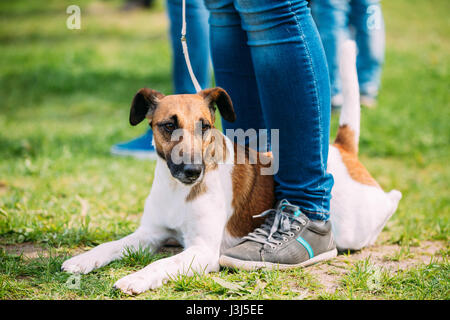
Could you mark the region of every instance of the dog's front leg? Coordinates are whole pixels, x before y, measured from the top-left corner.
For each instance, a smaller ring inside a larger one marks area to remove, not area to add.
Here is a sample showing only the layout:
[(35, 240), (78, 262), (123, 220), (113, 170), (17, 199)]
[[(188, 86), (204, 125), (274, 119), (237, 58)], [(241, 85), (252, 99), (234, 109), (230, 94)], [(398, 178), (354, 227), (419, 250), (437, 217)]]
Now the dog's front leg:
[(145, 228), (141, 226), (133, 233), (119, 240), (108, 242), (100, 245), (89, 251), (73, 257), (62, 264), (62, 270), (71, 273), (80, 273), (85, 274), (90, 272), (95, 269), (106, 265), (114, 260), (120, 259), (127, 248), (134, 249), (141, 247), (148, 248), (152, 251), (157, 250), (166, 236), (165, 230), (153, 228)]
[(171, 278), (174, 278), (181, 274), (191, 276), (195, 273), (206, 273), (219, 270), (218, 257), (219, 259), (219, 246), (212, 247), (202, 243), (203, 244), (194, 245), (188, 248), (184, 251), (171, 257), (159, 260), (149, 265), (143, 269), (135, 273), (129, 275), (119, 280), (115, 283), (114, 287), (128, 294), (138, 294), (150, 289), (154, 289), (161, 286)]

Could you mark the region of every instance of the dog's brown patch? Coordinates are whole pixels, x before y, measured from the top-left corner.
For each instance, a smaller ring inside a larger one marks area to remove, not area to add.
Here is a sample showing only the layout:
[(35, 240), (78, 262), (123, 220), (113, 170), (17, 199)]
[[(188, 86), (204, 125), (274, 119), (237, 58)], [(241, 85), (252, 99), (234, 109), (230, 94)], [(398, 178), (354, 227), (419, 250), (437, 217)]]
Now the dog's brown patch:
[(334, 145), (339, 151), (341, 155), (343, 162), (346, 167), (348, 172), (353, 180), (361, 183), (366, 185), (375, 186), (381, 188), (377, 181), (372, 177), (368, 171), (364, 166), (358, 159), (356, 154), (350, 152), (345, 149), (339, 144), (335, 143)]
[[(257, 227), (265, 220), (261, 218), (256, 219), (252, 217), (258, 214), (273, 207), (275, 200), (273, 175), (261, 175), (261, 168), (267, 167), (271, 164), (263, 165), (260, 160), (265, 155), (249, 149), (242, 150), (243, 147), (235, 144), (235, 164), (232, 173), (232, 177), (233, 197), (232, 204), (234, 212), (228, 222), (226, 227), (231, 236), (238, 237), (244, 236), (253, 231)], [(243, 164), (236, 164), (238, 149), (246, 154), (246, 160), (256, 157), (257, 163), (252, 165), (247, 161)]]
[(210, 171), (217, 169), (219, 163), (225, 163), (229, 155), (227, 149), (225, 137), (221, 132), (213, 127), (214, 133), (208, 143), (204, 152), (205, 166), (205, 174)]
[(188, 202), (192, 201), (198, 197), (199, 196), (206, 193), (207, 192), (207, 188), (205, 184), (202, 182), (200, 182), (193, 186), (190, 191), (186, 198), (187, 203)]
[(338, 130), (334, 145), (339, 151), (341, 155), (343, 162), (347, 169), (352, 179), (356, 181), (366, 185), (375, 186), (381, 188), (377, 182), (370, 174), (364, 166), (359, 160), (357, 156), (358, 152), (358, 145), (356, 140), (355, 133), (349, 126), (345, 124), (340, 126)]
[(352, 154), (357, 154), (358, 152), (358, 147), (355, 135), (355, 132), (346, 124), (339, 127), (338, 131), (336, 136), (335, 143), (341, 146), (341, 148)]

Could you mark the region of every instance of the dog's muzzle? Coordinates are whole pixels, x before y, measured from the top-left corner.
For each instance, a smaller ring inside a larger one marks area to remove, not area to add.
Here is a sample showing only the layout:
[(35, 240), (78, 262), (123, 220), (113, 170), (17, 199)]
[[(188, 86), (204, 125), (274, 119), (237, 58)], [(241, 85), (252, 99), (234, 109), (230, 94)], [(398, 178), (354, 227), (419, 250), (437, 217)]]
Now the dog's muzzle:
[(173, 177), (177, 179), (181, 182), (185, 184), (192, 184), (197, 181), (200, 176), (201, 176), (204, 169), (204, 164), (175, 164), (169, 160), (167, 163), (170, 171)]

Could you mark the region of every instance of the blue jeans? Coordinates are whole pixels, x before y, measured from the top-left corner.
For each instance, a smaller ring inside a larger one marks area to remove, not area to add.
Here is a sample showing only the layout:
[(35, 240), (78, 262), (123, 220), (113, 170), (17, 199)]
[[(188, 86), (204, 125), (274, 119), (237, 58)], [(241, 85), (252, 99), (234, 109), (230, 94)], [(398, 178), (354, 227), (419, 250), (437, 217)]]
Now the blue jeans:
[(330, 73), (331, 91), (332, 96), (341, 92), (341, 86), (339, 78), (338, 61), (338, 46), (342, 39), (351, 37), (349, 30), (349, 24), (354, 28), (354, 37), (358, 48), (357, 63), (358, 76), (361, 94), (373, 97), (377, 96), (380, 83), (382, 65), (384, 60), (385, 38), (385, 34), (384, 23), (380, 4), (380, 0), (313, 0), (311, 6), (313, 16), (317, 24), (324, 46)]
[(279, 129), (279, 152), (273, 156), (279, 158), (279, 169), (274, 177), (277, 200), (286, 199), (314, 217), (324, 219), (328, 218), (333, 178), (326, 171), (328, 152), (330, 115), (330, 95), (329, 78), (325, 55), (316, 27), (305, 0), (206, 0), (206, 5), (210, 12), (210, 36), (211, 50), (216, 82), (230, 94), (237, 116), (237, 121), (233, 123), (223, 122), (224, 129)]
[[(209, 13), (206, 8), (203, 0), (186, 0), (187, 40), (191, 64), (195, 75), (201, 87), (205, 88), (209, 87), (211, 78), (210, 64), (209, 30), (208, 21)], [(168, 14), (170, 22), (170, 37), (172, 52), (172, 66), (174, 89), (175, 94), (188, 93), (195, 93), (196, 91), (191, 81), (182, 50), (181, 42), (182, 14), (182, 0), (168, 0), (167, 3)]]

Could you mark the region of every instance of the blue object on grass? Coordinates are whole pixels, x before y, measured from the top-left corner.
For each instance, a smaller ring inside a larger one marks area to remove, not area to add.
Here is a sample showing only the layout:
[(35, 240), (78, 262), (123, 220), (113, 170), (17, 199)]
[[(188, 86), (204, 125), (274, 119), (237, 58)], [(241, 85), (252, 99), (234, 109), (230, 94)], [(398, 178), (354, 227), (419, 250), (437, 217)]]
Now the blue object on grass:
[(153, 134), (151, 129), (148, 129), (146, 133), (136, 138), (126, 142), (116, 144), (111, 147), (111, 154), (115, 155), (124, 156), (131, 156), (140, 159), (156, 159), (156, 152), (154, 147), (152, 143)]

